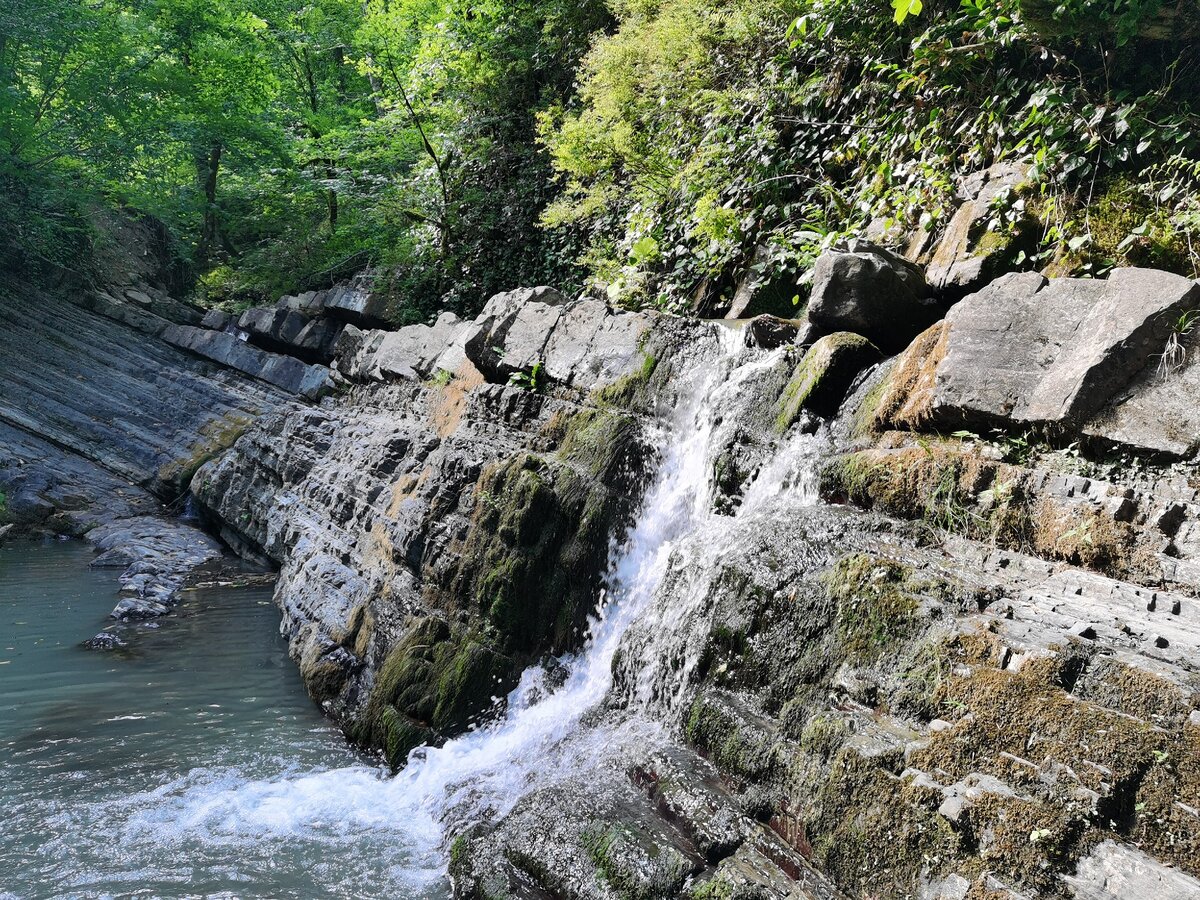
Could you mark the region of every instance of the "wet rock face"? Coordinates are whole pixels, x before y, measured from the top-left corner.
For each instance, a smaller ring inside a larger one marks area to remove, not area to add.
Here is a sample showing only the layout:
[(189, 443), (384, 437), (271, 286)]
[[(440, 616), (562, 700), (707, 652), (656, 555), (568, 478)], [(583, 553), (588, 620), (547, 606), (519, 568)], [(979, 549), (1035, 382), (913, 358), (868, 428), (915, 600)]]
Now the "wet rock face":
[(281, 566), (278, 597), (294, 655), (311, 693), (361, 742), (384, 750), (396, 765), (419, 743), (435, 743), (461, 730), (513, 686), (522, 668), (542, 654), (576, 646), (605, 569), (610, 539), (630, 517), (652, 448), (646, 445), (641, 422), (684, 351), (701, 352), (712, 330), (666, 319), (652, 331), (645, 315), (614, 313), (595, 301), (568, 303), (544, 292), (536, 298), (517, 293), (495, 297), (474, 323), (444, 316), (433, 326), (414, 326), (385, 334), (347, 330), (340, 346), (339, 370), (359, 382), (345, 398), (305, 412), (276, 415), (252, 430), (227, 454), (198, 472), (192, 484), (196, 497), (228, 543), (268, 557)]
[(771, 315), (763, 314), (750, 319), (745, 326), (745, 346), (768, 350), (791, 344), (801, 344), (806, 343), (804, 333), (807, 323), (779, 318)]
[[(1076, 617), (1104, 613), (1128, 622), (1139, 590), (1114, 580), (1080, 577), (1030, 557), (959, 539), (933, 546), (917, 532), (854, 510), (806, 507), (784, 498), (776, 504), (680, 544), (650, 611), (626, 634), (609, 709), (635, 709), (679, 728), (653, 740), (634, 740), (584, 785), (568, 781), (529, 795), (497, 824), (467, 832), (456, 844), (451, 869), (459, 896), (623, 896), (622, 886), (652, 884), (655, 896), (708, 896), (703, 892), (751, 891), (754, 896), (1044, 896), (1119, 897), (1105, 883), (1188, 888), (1196, 878), (1169, 865), (1194, 868), (1196, 782), (1189, 769), (1199, 748), (1189, 658), (1200, 630), (1171, 658), (1155, 658), (1152, 644), (1139, 652), (1120, 628), (1097, 628), (1080, 637)], [(1142, 843), (1089, 857), (1096, 842), (1112, 835)], [(1116, 857), (1127, 881), (1111, 881)]]
[[(802, 491), (787, 490), (789, 449), (808, 438), (811, 409), (792, 421), (775, 418), (804, 362), (781, 353), (740, 371), (741, 402), (717, 391), (709, 476), (714, 516), (677, 543), (648, 610), (627, 630), (613, 665), (615, 682), (600, 720), (665, 722), (657, 740), (621, 746), (586, 786), (568, 781), (530, 794), (507, 816), (461, 835), (451, 864), (457, 893), (473, 897), (725, 897), (1118, 898), (1143, 893), (1190, 896), (1200, 879), (1200, 734), (1197, 503), (1195, 464), (1130, 466), (1090, 459), (1077, 447), (1057, 450), (1015, 430), (990, 440), (965, 432), (951, 437), (937, 415), (939, 390), (986, 398), (999, 379), (1030, 379), (990, 421), (1015, 426), (1021, 404), (1050, 402), (1068, 436), (1119, 397), (1142, 396), (1148, 382), (1121, 375), (1158, 341), (1155, 316), (1191, 305), (1190, 282), (1126, 271), (1112, 283), (1069, 284), (1021, 275), (1032, 296), (1049, 290), (1064, 303), (1037, 315), (1107, 323), (1104, 329), (1074, 329), (1072, 340), (1041, 341), (1037, 366), (1011, 349), (987, 351), (997, 373), (965, 354), (1035, 325), (1021, 304), (976, 343), (954, 341), (960, 321), (1000, 322), (1001, 312), (968, 308), (922, 333), (907, 352), (852, 387), (832, 423), (810, 439), (829, 443), (819, 463), (824, 503), (813, 506)], [(663, 860), (668, 877), (643, 860)]]
[(819, 339), (808, 350), (798, 364), (779, 402), (778, 431), (786, 432), (804, 409), (828, 418), (835, 415), (853, 380), (863, 369), (881, 360), (882, 355), (876, 346), (862, 336), (846, 332), (838, 332)]

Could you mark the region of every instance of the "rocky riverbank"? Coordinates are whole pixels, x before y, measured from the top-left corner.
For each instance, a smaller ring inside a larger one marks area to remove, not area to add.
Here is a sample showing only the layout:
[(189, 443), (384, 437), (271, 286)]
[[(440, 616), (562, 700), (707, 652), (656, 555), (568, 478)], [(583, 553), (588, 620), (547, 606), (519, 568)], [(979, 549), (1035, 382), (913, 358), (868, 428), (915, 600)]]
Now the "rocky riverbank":
[[(955, 898), (1193, 896), (1200, 890), (1200, 499), (1196, 283), (1155, 270), (1119, 269), (1103, 280), (1047, 279), (1035, 273), (997, 275), (960, 247), (951, 268), (922, 267), (871, 243), (830, 252), (816, 266), (806, 319), (718, 323), (623, 311), (540, 287), (497, 295), (474, 321), (444, 314), (434, 325), (384, 329), (369, 292), (352, 287), (295, 297), (234, 317), (189, 309), (142, 282), (73, 299), (7, 291), (0, 306), (0, 477), (5, 519), (20, 530), (83, 535), (102, 551), (95, 564), (123, 567), (120, 619), (158, 615), (227, 551), (276, 569), (284, 632), (309, 692), (356, 742), (402, 767), (415, 747), (440, 745), (496, 714), (529, 665), (546, 664), (539, 681), (551, 695), (573, 665), (548, 661), (583, 645), (613, 557), (670, 449), (703, 425), (701, 515), (666, 543), (671, 558), (641, 613), (619, 636), (607, 700), (578, 725), (603, 737), (634, 721), (655, 724), (657, 739), (612, 744), (599, 768), (531, 782), (504, 813), (452, 826), (451, 876), (461, 897), (878, 897)], [(704, 421), (667, 425), (702, 390)], [(200, 520), (177, 518), (190, 496)]]

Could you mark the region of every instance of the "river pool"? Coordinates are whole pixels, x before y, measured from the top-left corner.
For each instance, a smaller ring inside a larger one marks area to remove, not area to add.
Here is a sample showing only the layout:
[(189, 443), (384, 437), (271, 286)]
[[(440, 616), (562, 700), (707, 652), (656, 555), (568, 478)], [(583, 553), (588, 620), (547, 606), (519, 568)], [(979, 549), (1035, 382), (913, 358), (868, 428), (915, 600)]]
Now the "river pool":
[(353, 752), (307, 696), (278, 629), (279, 617), (268, 586), (188, 591), (173, 616), (124, 632), (129, 646), (112, 652), (88, 651), (78, 645), (103, 627), (116, 598), (115, 574), (87, 568), (93, 552), (78, 542), (9, 543), (0, 548), (0, 898), (117, 897), (360, 897), (441, 898), (446, 893), (437, 834), (411, 835), (412, 822), (397, 821), (382, 800), (384, 775)]

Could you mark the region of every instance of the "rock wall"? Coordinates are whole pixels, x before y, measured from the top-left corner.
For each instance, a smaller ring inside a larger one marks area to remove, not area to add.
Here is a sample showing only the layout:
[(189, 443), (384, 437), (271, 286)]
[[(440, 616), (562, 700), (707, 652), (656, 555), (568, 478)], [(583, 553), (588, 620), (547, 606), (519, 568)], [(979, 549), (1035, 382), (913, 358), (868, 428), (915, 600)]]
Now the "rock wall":
[(345, 395), (299, 415), (285, 412), (266, 419), (224, 456), (200, 469), (193, 482), (194, 495), (229, 544), (272, 559), (282, 569), (277, 594), (291, 648), (310, 692), (360, 743), (382, 749), (397, 766), (420, 743), (437, 743), (465, 728), (512, 688), (522, 670), (543, 655), (578, 647), (585, 618), (594, 610), (612, 539), (635, 509), (646, 466), (655, 453), (642, 426), (680, 359), (704, 352), (701, 326), (611, 310), (593, 301), (568, 302), (555, 292), (541, 289), (497, 296), (473, 323), (443, 315), (436, 325), (369, 332), (348, 328), (339, 346), (338, 369), (350, 382)]
[[(164, 316), (199, 322), (200, 312), (139, 280), (134, 286), (54, 295), (11, 284), (0, 284), (0, 492), (5, 497), (0, 518), (22, 532), (47, 531), (86, 538), (102, 552), (93, 564), (120, 569), (121, 599), (112, 617), (123, 622), (166, 614), (193, 571), (222, 559), (221, 544), (181, 518), (188, 482), (202, 462), (229, 446), (260, 414), (287, 406), (289, 396), (270, 385), (198, 359), (162, 341), (159, 335), (175, 325)], [(103, 635), (98, 645), (108, 647), (119, 641), (116, 635)]]
[[(1163, 273), (1124, 269), (1105, 281), (1049, 281), (1037, 275), (1006, 276), (963, 300), (895, 357), (876, 365), (864, 338), (839, 332), (806, 347), (747, 351), (755, 372), (723, 409), (709, 450), (714, 519), (678, 546), (651, 607), (626, 634), (616, 665), (616, 683), (597, 727), (615, 733), (641, 716), (667, 723), (667, 745), (619, 747), (600, 771), (533, 790), (500, 822), (482, 823), (459, 837), (450, 862), (458, 894), (473, 897), (868, 897), (971, 898), (1200, 896), (1200, 631), (1196, 435), (1190, 430), (1192, 345), (1186, 314), (1200, 304), (1195, 284)], [(856, 301), (871, 293), (863, 284), (839, 296), (832, 321), (796, 329), (757, 321), (746, 342), (759, 348), (763, 335), (794, 334), (799, 342), (869, 315), (882, 327), (888, 314)], [(822, 502), (786, 488), (799, 449), (810, 457)], [(849, 267), (832, 258), (818, 268), (845, 278), (864, 268), (857, 256)], [(863, 277), (880, 278), (878, 260)]]
[[(348, 289), (287, 299), (239, 317), (199, 313), (140, 283), (68, 301), (10, 290), (0, 300), (0, 515), (22, 527), (84, 534), (103, 551), (96, 564), (122, 566), (126, 597), (113, 615), (129, 619), (165, 612), (190, 572), (222, 555), (217, 540), (163, 508), (189, 486), (207, 529), (243, 555), (278, 568), (283, 628), (309, 691), (356, 742), (400, 766), (416, 746), (440, 743), (494, 714), (527, 666), (580, 646), (612, 553), (663, 450), (663, 417), (735, 341), (745, 344), (710, 413), (704, 527), (678, 542), (648, 609), (624, 635), (607, 701), (584, 720), (604, 749), (602, 767), (534, 784), (508, 813), (455, 834), (450, 867), (458, 896), (588, 898), (866, 897), (979, 898), (1200, 896), (1200, 503), (1193, 282), (1152, 270), (1119, 270), (1106, 280), (1049, 280), (1033, 272), (990, 277), (1004, 257), (974, 258), (978, 208), (950, 247), (914, 249), (928, 273), (870, 243), (829, 255), (817, 266), (807, 322), (759, 317), (738, 334), (709, 323), (624, 311), (539, 288), (497, 295), (473, 322), (446, 313), (433, 324), (386, 331), (368, 293)], [(994, 173), (968, 199), (1007, 189), (1020, 173)]]

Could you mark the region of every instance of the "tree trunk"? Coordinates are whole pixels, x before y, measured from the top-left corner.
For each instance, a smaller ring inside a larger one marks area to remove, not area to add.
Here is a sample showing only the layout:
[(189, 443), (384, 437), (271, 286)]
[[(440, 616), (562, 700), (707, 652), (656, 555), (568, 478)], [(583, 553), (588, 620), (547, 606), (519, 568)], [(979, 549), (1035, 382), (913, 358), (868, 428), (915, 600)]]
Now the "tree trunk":
[(219, 223), (216, 201), (219, 169), (223, 148), (219, 142), (213, 142), (207, 150), (197, 153), (196, 160), (198, 180), (202, 191), (204, 202), (202, 226), (196, 254), (197, 267), (201, 267), (207, 263), (219, 237)]
[[(330, 187), (327, 195), (328, 215), (328, 220), (331, 233), (335, 232), (337, 227), (339, 210), (338, 205), (338, 195), (336, 189)], [(336, 171), (331, 165), (327, 170), (328, 177), (332, 180), (336, 178)]]

